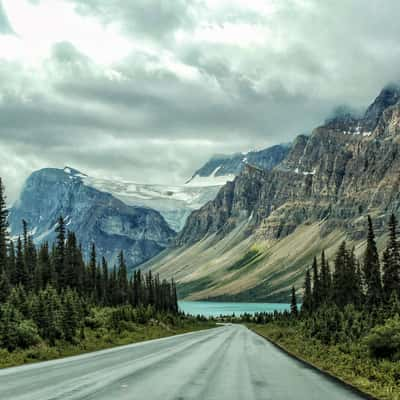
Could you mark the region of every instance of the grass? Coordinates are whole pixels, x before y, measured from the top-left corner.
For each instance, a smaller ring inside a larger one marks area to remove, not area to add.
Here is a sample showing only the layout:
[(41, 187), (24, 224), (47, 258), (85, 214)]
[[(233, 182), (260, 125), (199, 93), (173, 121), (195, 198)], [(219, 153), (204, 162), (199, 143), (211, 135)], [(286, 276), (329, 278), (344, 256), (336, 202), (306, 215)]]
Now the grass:
[(182, 283), (178, 283), (177, 288), (179, 298), (183, 299), (192, 293), (195, 292), (203, 290), (207, 288), (211, 285), (213, 281), (208, 277), (204, 277), (199, 279), (188, 282)]
[(96, 351), (129, 344), (181, 334), (216, 327), (215, 323), (208, 321), (199, 321), (191, 320), (180, 323), (179, 326), (173, 326), (162, 323), (136, 324), (132, 325), (131, 329), (119, 332), (106, 330), (104, 328), (96, 329), (85, 328), (85, 338), (74, 344), (61, 341), (57, 342), (55, 346), (51, 346), (43, 342), (37, 346), (24, 350), (18, 350), (11, 352), (0, 348), (0, 368), (3, 368), (56, 359)]
[(256, 249), (251, 249), (240, 259), (229, 267), (228, 266), (228, 271), (237, 270), (238, 270), (244, 267), (248, 266), (260, 256), (260, 251)]
[(378, 360), (371, 357), (368, 351), (362, 343), (358, 343), (334, 345), (325, 345), (314, 339), (306, 338), (294, 326), (283, 326), (272, 323), (264, 325), (248, 324), (249, 328), (279, 345), (292, 354), (312, 364), (318, 368), (328, 373), (357, 388), (363, 392), (382, 400), (400, 400), (400, 362), (394, 362), (387, 360)]

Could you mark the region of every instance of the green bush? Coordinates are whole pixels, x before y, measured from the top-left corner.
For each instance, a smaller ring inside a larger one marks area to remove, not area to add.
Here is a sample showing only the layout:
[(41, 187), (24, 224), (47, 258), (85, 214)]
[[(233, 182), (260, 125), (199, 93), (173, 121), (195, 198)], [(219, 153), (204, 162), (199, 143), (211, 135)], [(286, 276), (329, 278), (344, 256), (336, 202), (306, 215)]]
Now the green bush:
[(381, 358), (400, 359), (400, 318), (396, 318), (394, 319), (389, 319), (384, 325), (376, 327), (372, 329), (370, 334), (366, 337), (365, 341), (370, 351), (371, 355), (377, 358)]

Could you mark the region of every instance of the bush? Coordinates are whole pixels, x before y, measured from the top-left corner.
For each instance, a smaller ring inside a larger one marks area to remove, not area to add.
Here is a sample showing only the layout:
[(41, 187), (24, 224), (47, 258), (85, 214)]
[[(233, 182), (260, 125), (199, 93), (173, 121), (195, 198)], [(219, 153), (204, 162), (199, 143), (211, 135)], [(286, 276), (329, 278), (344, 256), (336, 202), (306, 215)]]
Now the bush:
[(396, 318), (394, 319), (389, 319), (384, 325), (376, 327), (372, 329), (370, 334), (366, 337), (365, 341), (370, 351), (371, 355), (377, 358), (400, 358), (400, 318)]

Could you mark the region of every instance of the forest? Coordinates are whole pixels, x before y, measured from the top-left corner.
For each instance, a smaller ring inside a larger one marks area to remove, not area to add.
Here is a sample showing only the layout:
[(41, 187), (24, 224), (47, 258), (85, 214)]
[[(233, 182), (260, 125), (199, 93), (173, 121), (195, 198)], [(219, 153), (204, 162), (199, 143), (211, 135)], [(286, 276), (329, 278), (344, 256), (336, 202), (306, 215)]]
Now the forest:
[(396, 217), (392, 214), (389, 219), (387, 244), (380, 258), (378, 252), (372, 219), (368, 216), (366, 246), (362, 259), (356, 258), (354, 248), (350, 248), (346, 242), (341, 243), (330, 266), (323, 251), (319, 260), (315, 258), (310, 268), (306, 269), (301, 308), (297, 303), (296, 289), (292, 287), (291, 311), (282, 313), (249, 315), (244, 316), (242, 320), (258, 333), (266, 337), (292, 354), (306, 361), (379, 399), (400, 399), (400, 252)]
[[(45, 359), (120, 344), (197, 329), (204, 326), (199, 322), (179, 314), (175, 282), (160, 281), (159, 275), (153, 276), (151, 272), (143, 273), (137, 269), (129, 276), (123, 252), (119, 254), (117, 265), (110, 269), (104, 257), (100, 261), (96, 254), (96, 244), (92, 244), (89, 260), (85, 261), (82, 249), (74, 232), (67, 231), (62, 215), (56, 225), (56, 239), (51, 245), (45, 242), (36, 247), (29, 231), (28, 222), (22, 221), (23, 234), (16, 238), (9, 238), (7, 219), (8, 215), (3, 186), (0, 181), (0, 367), (26, 362), (31, 358)], [(25, 352), (21, 359), (21, 351), (34, 348), (38, 350)]]

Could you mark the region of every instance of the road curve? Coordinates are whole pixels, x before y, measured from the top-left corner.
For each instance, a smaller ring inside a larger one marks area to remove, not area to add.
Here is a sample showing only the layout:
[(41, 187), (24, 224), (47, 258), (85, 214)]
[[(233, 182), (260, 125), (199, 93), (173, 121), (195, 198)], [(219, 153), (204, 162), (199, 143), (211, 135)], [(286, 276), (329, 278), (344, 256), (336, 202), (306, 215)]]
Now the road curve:
[(72, 400), (76, 399), (117, 400), (182, 400), (187, 399), (206, 400), (210, 399), (249, 400), (352, 400), (364, 398), (279, 351), (272, 345), (243, 326), (235, 325), (228, 325), (219, 328), (140, 343), (73, 357), (30, 365), (0, 370), (0, 400)]

